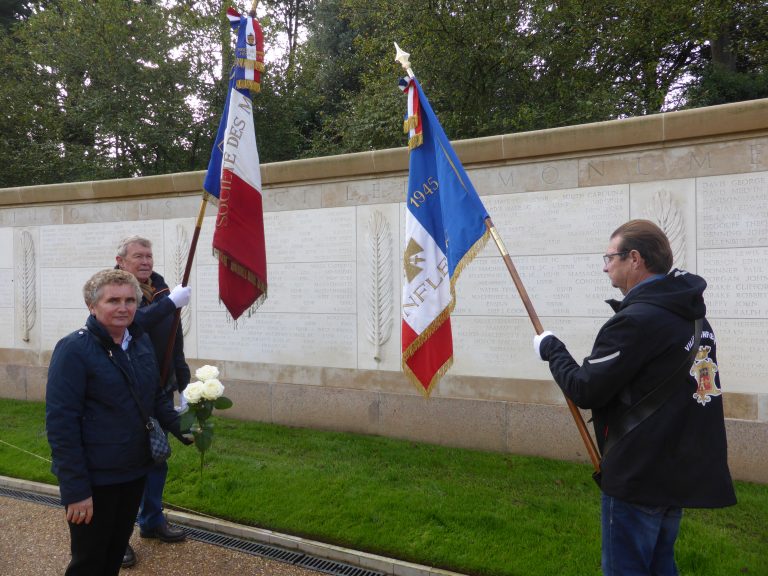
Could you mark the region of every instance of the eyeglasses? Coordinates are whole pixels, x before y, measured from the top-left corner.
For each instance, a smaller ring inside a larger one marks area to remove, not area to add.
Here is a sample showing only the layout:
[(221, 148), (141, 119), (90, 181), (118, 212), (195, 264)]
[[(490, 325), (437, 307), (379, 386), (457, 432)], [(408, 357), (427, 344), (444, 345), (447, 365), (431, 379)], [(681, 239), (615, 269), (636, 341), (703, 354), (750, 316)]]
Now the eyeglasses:
[(603, 255), (603, 259), (605, 264), (608, 265), (612, 260), (615, 256), (623, 256), (629, 253), (630, 251), (628, 250), (624, 250), (626, 251), (617, 252)]

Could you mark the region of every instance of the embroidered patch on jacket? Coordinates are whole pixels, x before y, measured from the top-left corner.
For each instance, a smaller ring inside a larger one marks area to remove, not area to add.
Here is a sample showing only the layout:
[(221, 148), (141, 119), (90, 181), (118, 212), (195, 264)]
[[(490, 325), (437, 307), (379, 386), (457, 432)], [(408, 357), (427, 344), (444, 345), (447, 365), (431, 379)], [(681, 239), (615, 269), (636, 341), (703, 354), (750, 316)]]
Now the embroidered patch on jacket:
[(693, 396), (696, 401), (703, 406), (710, 402), (712, 397), (721, 395), (721, 390), (717, 387), (715, 378), (718, 368), (714, 361), (708, 356), (711, 351), (711, 346), (700, 346), (689, 374), (697, 380), (697, 389)]

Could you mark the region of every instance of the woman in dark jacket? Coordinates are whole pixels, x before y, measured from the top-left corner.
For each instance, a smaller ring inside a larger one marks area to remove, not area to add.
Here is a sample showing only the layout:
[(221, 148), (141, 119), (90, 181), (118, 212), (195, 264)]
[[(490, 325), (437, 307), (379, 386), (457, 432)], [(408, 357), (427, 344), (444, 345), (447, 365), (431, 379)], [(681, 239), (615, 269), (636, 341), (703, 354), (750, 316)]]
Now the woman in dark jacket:
[(84, 299), (90, 313), (85, 327), (61, 339), (55, 347), (50, 363), (46, 394), (46, 426), (53, 459), (52, 471), (58, 477), (62, 502), (70, 530), (72, 556), (66, 575), (118, 575), (142, 495), (145, 477), (152, 464), (144, 418), (129, 385), (133, 387), (144, 413), (155, 416), (164, 427), (185, 443), (190, 442), (181, 435), (178, 416), (158, 385), (159, 373), (151, 341), (133, 321), (142, 293), (134, 276), (121, 270), (103, 270), (87, 281), (83, 289)]

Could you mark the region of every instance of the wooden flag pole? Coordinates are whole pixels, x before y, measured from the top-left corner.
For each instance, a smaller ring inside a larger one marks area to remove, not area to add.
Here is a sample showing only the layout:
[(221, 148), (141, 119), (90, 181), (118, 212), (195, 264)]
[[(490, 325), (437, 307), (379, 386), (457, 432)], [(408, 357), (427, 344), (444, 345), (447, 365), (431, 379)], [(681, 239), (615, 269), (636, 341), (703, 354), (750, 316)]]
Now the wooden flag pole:
[[(181, 285), (186, 287), (188, 284), (192, 265), (205, 213), (208, 198), (208, 194), (204, 191), (195, 228), (193, 233), (186, 265)], [(160, 385), (165, 387), (172, 359), (174, 345), (180, 322), (181, 309), (177, 308), (175, 312), (173, 321), (162, 365), (161, 374)]]
[[(497, 247), (500, 252), (537, 334), (541, 334), (544, 330), (520, 277), (508, 252), (490, 217), (485, 219), (486, 226)], [(596, 447), (589, 433), (580, 411), (572, 401), (566, 397), (566, 402), (584, 443), (596, 472), (600, 471), (600, 458)]]

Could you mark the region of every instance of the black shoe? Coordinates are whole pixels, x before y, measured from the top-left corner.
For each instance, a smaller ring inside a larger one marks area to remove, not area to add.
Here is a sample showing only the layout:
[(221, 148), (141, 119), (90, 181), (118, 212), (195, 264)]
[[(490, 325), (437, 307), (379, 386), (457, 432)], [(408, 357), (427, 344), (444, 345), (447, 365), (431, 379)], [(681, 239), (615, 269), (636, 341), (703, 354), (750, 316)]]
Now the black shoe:
[(128, 568), (133, 566), (137, 563), (137, 558), (135, 553), (130, 544), (128, 544), (122, 561), (122, 568)]
[(170, 543), (179, 542), (185, 540), (186, 534), (183, 529), (170, 526), (167, 522), (165, 522), (156, 528), (148, 530), (140, 530), (140, 536), (143, 538), (158, 538), (163, 542)]

